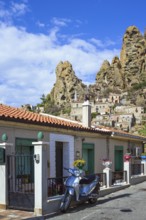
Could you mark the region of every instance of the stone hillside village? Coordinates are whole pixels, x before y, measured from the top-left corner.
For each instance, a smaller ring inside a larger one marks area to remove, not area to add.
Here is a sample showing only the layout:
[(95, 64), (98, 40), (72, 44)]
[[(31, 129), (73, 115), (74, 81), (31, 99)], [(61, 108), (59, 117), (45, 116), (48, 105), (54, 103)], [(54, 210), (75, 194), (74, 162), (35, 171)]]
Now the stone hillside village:
[(130, 132), (137, 133), (139, 128), (145, 123), (146, 117), (146, 30), (143, 36), (136, 26), (129, 26), (127, 29), (123, 37), (123, 42), (120, 57), (114, 57), (110, 65), (107, 59), (103, 63), (99, 71), (96, 75), (95, 83), (88, 86), (82, 83), (82, 81), (76, 75), (71, 64), (67, 61), (59, 63), (56, 68), (56, 82), (50, 93), (46, 96), (42, 95), (42, 103), (37, 106), (37, 111), (41, 111), (50, 114), (60, 115), (60, 116), (81, 121), (82, 119), (82, 106), (85, 96), (88, 96), (91, 104), (92, 120), (92, 126), (105, 126), (112, 127)]

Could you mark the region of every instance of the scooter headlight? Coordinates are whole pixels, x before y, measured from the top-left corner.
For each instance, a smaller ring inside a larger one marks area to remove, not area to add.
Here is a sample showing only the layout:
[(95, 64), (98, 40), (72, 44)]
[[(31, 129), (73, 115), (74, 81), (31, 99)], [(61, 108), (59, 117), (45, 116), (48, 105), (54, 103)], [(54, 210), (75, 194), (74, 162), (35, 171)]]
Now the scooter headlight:
[(80, 170), (74, 170), (74, 175), (78, 177), (79, 175), (80, 177)]

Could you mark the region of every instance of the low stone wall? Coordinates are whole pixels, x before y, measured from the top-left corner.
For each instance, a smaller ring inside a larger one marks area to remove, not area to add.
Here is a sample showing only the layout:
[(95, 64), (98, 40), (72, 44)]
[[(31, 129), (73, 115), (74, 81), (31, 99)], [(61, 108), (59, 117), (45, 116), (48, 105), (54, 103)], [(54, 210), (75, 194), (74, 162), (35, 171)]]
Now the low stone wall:
[[(62, 198), (62, 196), (52, 196), (54, 197), (49, 197), (45, 206), (45, 209), (43, 210), (43, 214), (52, 214), (58, 212), (59, 212), (60, 203)], [(101, 188), (99, 195), (99, 197), (102, 197), (111, 193), (121, 190), (130, 186), (129, 184), (124, 184), (126, 185), (120, 185), (114, 186), (107, 188)]]
[[(132, 184), (125, 184), (127, 183), (120, 184), (119, 182), (119, 185), (114, 185), (107, 188), (104, 188), (104, 187), (100, 189), (99, 197), (103, 197), (109, 194), (117, 191), (122, 190), (128, 187), (130, 187), (130, 185), (133, 185), (146, 181), (146, 175), (140, 175), (138, 176), (132, 176), (130, 182)], [(48, 197), (47, 201), (45, 205), (45, 210), (44, 208), (43, 214), (52, 214), (58, 212), (59, 212), (60, 203), (63, 195), (62, 196), (58, 196)]]
[(146, 181), (146, 175), (141, 175), (143, 176), (133, 176), (132, 175), (130, 184), (133, 185), (138, 184), (142, 182)]
[(122, 185), (112, 186), (108, 188), (102, 189), (100, 191), (99, 197), (102, 197), (114, 192), (124, 189), (130, 186), (130, 184), (126, 184)]
[(46, 206), (44, 210), (44, 214), (50, 214), (54, 213), (59, 212), (60, 205), (62, 197), (63, 196), (52, 196), (54, 197), (49, 197), (45, 206)]

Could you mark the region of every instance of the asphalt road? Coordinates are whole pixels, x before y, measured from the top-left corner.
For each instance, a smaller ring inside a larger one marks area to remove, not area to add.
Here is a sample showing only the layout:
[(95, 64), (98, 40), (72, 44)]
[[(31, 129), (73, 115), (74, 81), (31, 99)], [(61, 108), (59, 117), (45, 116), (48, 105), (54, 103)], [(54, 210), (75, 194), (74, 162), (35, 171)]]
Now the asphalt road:
[(146, 220), (146, 182), (143, 182), (143, 183), (128, 187), (128, 188), (119, 191), (108, 195), (104, 197), (99, 198), (97, 204), (93, 205), (91, 205), (87, 203), (83, 204), (79, 204), (72, 208), (70, 208), (68, 212), (64, 214), (60, 213), (57, 214), (46, 219), (59, 220), (112, 220)]

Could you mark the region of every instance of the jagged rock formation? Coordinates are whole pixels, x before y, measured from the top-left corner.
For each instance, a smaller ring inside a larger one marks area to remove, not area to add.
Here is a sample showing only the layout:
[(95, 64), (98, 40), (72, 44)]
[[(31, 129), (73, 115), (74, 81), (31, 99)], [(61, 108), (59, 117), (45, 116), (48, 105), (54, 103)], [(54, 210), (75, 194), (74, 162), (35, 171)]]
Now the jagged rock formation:
[(129, 26), (131, 27), (128, 27), (124, 35), (123, 40), (122, 50), (121, 51), (120, 58), (116, 57), (113, 58), (111, 65), (108, 61), (104, 61), (99, 71), (96, 76), (96, 87), (101, 93), (105, 88), (112, 89), (116, 89), (120, 91), (127, 90), (131, 88), (131, 87), (135, 85), (143, 82), (146, 81), (146, 32), (143, 37), (142, 35), (138, 29), (138, 28), (134, 26)]
[(142, 36), (138, 29), (134, 26), (130, 26), (126, 31), (126, 32), (123, 38), (123, 45), (120, 58), (123, 70), (125, 77), (127, 87), (128, 86), (132, 86), (146, 80), (146, 40), (144, 36)]
[(107, 88), (112, 90), (116, 88), (120, 90), (124, 88), (123, 75), (122, 70), (121, 63), (118, 57), (114, 57), (112, 61), (111, 66), (110, 64), (107, 60), (103, 62), (102, 66), (101, 66), (100, 70), (97, 74), (96, 79), (96, 85), (98, 89), (100, 92), (104, 92), (105, 88), (106, 90)]
[[(125, 91), (129, 91), (134, 85), (138, 85), (140, 83), (146, 82), (146, 30), (143, 37), (137, 27), (133, 26), (127, 27), (127, 29), (123, 37), (123, 43), (120, 58), (116, 56), (112, 59), (111, 65), (106, 59), (103, 63), (99, 71), (96, 76), (96, 80), (95, 84), (89, 86), (88, 90), (91, 99), (96, 101), (97, 96), (108, 96), (108, 92), (121, 93)], [(66, 106), (70, 103), (75, 99), (75, 94), (78, 93), (78, 100), (83, 100), (86, 92), (87, 86), (83, 84), (81, 80), (77, 78), (71, 64), (67, 61), (65, 62), (61, 62), (57, 65), (56, 70), (56, 82), (50, 94), (51, 100), (59, 106)], [(136, 94), (133, 103), (137, 104), (139, 94)], [(145, 98), (143, 93), (141, 90), (141, 103)]]
[(78, 95), (78, 99), (80, 100), (84, 99), (84, 97), (87, 86), (83, 84), (81, 80), (77, 78), (71, 64), (67, 61), (63, 62), (61, 62), (57, 65), (56, 70), (56, 82), (50, 94), (51, 100), (52, 100), (56, 103), (55, 104), (62, 106), (61, 105), (69, 104), (77, 97), (74, 97)]

